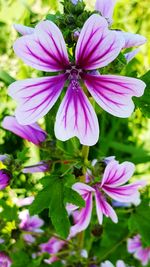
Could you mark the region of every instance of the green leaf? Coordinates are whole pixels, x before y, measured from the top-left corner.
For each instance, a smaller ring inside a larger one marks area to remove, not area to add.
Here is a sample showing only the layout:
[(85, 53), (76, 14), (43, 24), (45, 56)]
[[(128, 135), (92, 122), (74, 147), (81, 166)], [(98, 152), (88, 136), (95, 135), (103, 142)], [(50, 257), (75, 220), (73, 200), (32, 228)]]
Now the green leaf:
[(31, 205), (29, 209), (30, 214), (32, 215), (41, 213), (43, 210), (49, 207), (50, 199), (50, 195), (51, 191), (50, 187), (46, 187), (38, 193), (35, 199)]
[(2, 70), (0, 72), (0, 80), (2, 81), (7, 85), (9, 85), (15, 81), (16, 80), (12, 77), (6, 72)]
[(77, 192), (70, 188), (66, 187), (64, 189), (64, 199), (65, 203), (70, 203), (77, 206), (82, 207), (86, 206), (85, 205), (85, 201), (83, 199)]
[(17, 220), (18, 219), (17, 208), (16, 206), (12, 206), (14, 207), (7, 205), (5, 201), (1, 199), (0, 202), (0, 207), (4, 208), (2, 209), (4, 210), (0, 213), (0, 217), (5, 219), (9, 221)]
[(38, 214), (48, 207), (49, 211), (49, 215), (51, 219), (52, 223), (55, 228), (56, 232), (62, 237), (65, 238), (68, 236), (69, 232), (70, 224), (67, 212), (64, 203), (64, 187), (63, 183), (64, 181), (58, 177), (54, 176), (47, 176), (40, 180), (44, 187), (37, 195), (34, 201), (30, 207), (29, 210), (31, 215), (36, 214)]
[(150, 217), (150, 206), (144, 202), (136, 209), (135, 213), (132, 214), (129, 220), (129, 228), (132, 234), (133, 233), (139, 233), (141, 235), (142, 239), (146, 246), (150, 246), (150, 225), (149, 221)]
[(28, 152), (29, 154), (29, 149), (30, 148), (26, 147), (21, 151), (18, 151), (17, 155), (17, 159), (21, 162), (23, 163), (29, 159)]
[(56, 232), (62, 237), (66, 239), (69, 233), (70, 224), (68, 216), (66, 209), (64, 205), (64, 190), (62, 180), (58, 179), (53, 183), (51, 185), (51, 196), (49, 208), (49, 215), (56, 230)]
[(21, 251), (17, 251), (16, 253), (12, 253), (11, 255), (12, 263), (13, 261), (12, 267), (21, 267), (28, 266), (31, 260), (28, 255), (28, 254), (23, 251), (19, 250)]
[(139, 79), (143, 80), (146, 84), (146, 86), (145, 91), (142, 97), (138, 98), (134, 98), (134, 101), (137, 107), (139, 107), (144, 116), (150, 118), (150, 70)]

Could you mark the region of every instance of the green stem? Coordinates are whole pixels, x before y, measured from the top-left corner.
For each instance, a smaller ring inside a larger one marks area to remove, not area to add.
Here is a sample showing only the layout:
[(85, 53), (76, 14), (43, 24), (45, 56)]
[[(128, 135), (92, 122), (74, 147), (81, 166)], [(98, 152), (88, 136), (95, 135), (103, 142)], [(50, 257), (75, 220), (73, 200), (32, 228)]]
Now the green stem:
[(89, 150), (89, 146), (87, 146), (83, 145), (82, 150), (82, 158), (84, 159), (84, 163), (87, 163), (88, 161)]

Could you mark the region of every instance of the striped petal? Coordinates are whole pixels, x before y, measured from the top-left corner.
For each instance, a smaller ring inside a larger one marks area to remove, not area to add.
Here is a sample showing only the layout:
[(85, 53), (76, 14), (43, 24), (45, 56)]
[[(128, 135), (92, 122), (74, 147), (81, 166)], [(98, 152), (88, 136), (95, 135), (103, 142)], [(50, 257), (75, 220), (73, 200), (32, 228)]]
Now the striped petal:
[(114, 210), (106, 200), (99, 190), (97, 188), (95, 194), (96, 206), (96, 210), (98, 218), (99, 224), (102, 224), (103, 220), (103, 215), (107, 216), (105, 217), (110, 217), (113, 222), (116, 223), (118, 222), (118, 219), (116, 214)]
[(95, 189), (88, 185), (80, 182), (76, 183), (72, 186), (73, 191), (74, 190), (77, 191), (80, 195), (84, 195), (86, 193), (91, 192), (95, 192)]
[(134, 96), (139, 97), (144, 93), (144, 90), (146, 86), (144, 82), (138, 79), (134, 78), (112, 75), (98, 75), (84, 74), (83, 78), (88, 89), (90, 93), (98, 104), (106, 111), (111, 114), (115, 116), (125, 118), (130, 116), (134, 109), (134, 104), (132, 100), (133, 95)]
[(76, 219), (76, 224), (71, 227), (70, 231), (70, 235), (71, 237), (76, 235), (78, 233), (86, 229), (88, 226), (90, 222), (92, 213), (92, 192), (87, 193), (84, 197), (85, 203), (85, 207), (81, 209), (81, 211), (79, 213), (77, 218)]
[(117, 163), (119, 162), (115, 160), (111, 160), (106, 167), (104, 172), (101, 184), (101, 186), (107, 185), (106, 186), (114, 187), (119, 186), (127, 182), (132, 176), (135, 170), (135, 166), (133, 163), (129, 162), (124, 162), (121, 164)]
[(17, 55), (27, 64), (32, 67), (40, 70), (47, 71), (51, 72), (58, 71), (65, 69), (69, 64), (69, 61), (66, 47), (64, 39), (59, 29), (53, 22), (49, 21), (44, 21), (39, 23), (38, 23), (34, 30), (33, 34), (31, 34), (25, 35), (17, 39), (15, 43), (14, 44), (14, 50)]
[(65, 141), (75, 136), (79, 138), (81, 144), (88, 145), (90, 146), (96, 144), (98, 140), (99, 134), (99, 129), (98, 120), (94, 110), (88, 99), (79, 85), (74, 86), (74, 85), (75, 84), (71, 83), (68, 88), (67, 92), (61, 104), (57, 113), (55, 125), (55, 133), (56, 137), (60, 140)]
[(105, 184), (102, 188), (103, 190), (108, 196), (117, 201), (124, 202), (133, 202), (134, 200), (139, 198), (139, 194), (138, 190), (145, 185), (143, 182), (143, 185), (138, 182), (134, 182), (136, 183), (128, 184), (123, 186), (115, 187), (105, 186)]
[(15, 99), (19, 104), (18, 108), (16, 110), (16, 117), (19, 123), (22, 124), (27, 125), (31, 124), (35, 122), (40, 118), (47, 114), (49, 110), (50, 110), (57, 100), (62, 90), (66, 80), (66, 76), (62, 74), (54, 77), (48, 77), (28, 79), (20, 81), (15, 82), (9, 86), (9, 95)]
[(118, 36), (115, 32), (111, 31), (108, 30), (108, 26), (107, 22), (104, 18), (97, 14), (93, 14), (85, 23), (81, 31), (77, 44), (75, 53), (76, 59), (76, 64), (81, 68), (87, 70), (91, 70), (103, 67), (107, 65), (111, 62), (117, 57), (121, 50), (124, 43), (124, 39), (119, 37)]

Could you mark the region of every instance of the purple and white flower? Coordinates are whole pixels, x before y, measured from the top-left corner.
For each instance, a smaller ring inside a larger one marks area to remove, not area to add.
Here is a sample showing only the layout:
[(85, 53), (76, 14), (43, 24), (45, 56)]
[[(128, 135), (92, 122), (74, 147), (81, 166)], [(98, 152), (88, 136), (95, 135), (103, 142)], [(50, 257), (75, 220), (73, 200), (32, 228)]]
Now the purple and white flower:
[(94, 110), (83, 90), (80, 83), (83, 82), (91, 95), (100, 106), (105, 110), (115, 116), (122, 117), (129, 117), (134, 109), (134, 104), (132, 100), (132, 96), (140, 97), (144, 93), (145, 86), (144, 82), (134, 78), (112, 75), (103, 75), (97, 74), (93, 75), (91, 71), (107, 66), (110, 63), (118, 56), (125, 43), (124, 38), (119, 35), (114, 31), (109, 31), (106, 19), (97, 14), (93, 14), (85, 23), (80, 33), (77, 43), (75, 53), (75, 62), (69, 62), (66, 45), (62, 34), (57, 26), (51, 21), (43, 21), (37, 24), (32, 34), (27, 31), (25, 35), (17, 39), (14, 45), (14, 52), (27, 64), (39, 70), (50, 72), (58, 72), (59, 75), (46, 77), (29, 79), (15, 82), (9, 86), (9, 95), (15, 99), (19, 104), (16, 110), (16, 118), (20, 124), (29, 125), (35, 122), (40, 118), (47, 114), (59, 97), (67, 81), (68, 88), (65, 96), (60, 106), (56, 116), (55, 129), (55, 134), (57, 138), (63, 141), (67, 140), (75, 136), (79, 138), (81, 144), (88, 145), (93, 145), (98, 141), (99, 135), (99, 129), (98, 120)]
[[(85, 201), (85, 207), (76, 213), (75, 218), (75, 224), (71, 228), (70, 232), (70, 236), (73, 236), (79, 232), (85, 230), (88, 226), (90, 222), (92, 213), (93, 199), (93, 194), (96, 202), (96, 210), (99, 224), (102, 224), (103, 219), (103, 215), (110, 217), (113, 222), (116, 223), (118, 222), (117, 214), (107, 200), (107, 196), (114, 200), (125, 203), (131, 202), (139, 198), (139, 188), (145, 186), (145, 181), (134, 182), (130, 184), (126, 184), (133, 174), (135, 169), (134, 163), (129, 162), (125, 162), (120, 164), (115, 160), (111, 160), (106, 167), (101, 181), (90, 185), (79, 182), (73, 185), (73, 189), (79, 193)], [(72, 209), (75, 210), (75, 207)]]
[(16, 119), (15, 117), (11, 116), (6, 116), (3, 121), (2, 123), (2, 127), (10, 131), (24, 139), (28, 140), (28, 141), (33, 143), (36, 145), (40, 145), (40, 143), (44, 142), (47, 136), (47, 134), (44, 130), (40, 128), (40, 126), (36, 123), (29, 125), (20, 125)]
[[(101, 263), (100, 267), (115, 267), (115, 265), (113, 265), (110, 261), (106, 261), (102, 263)], [(120, 260), (119, 259), (116, 263), (116, 267), (130, 267), (123, 262), (125, 261)], [(132, 265), (131, 267), (133, 267)]]
[(0, 190), (2, 190), (6, 188), (9, 184), (10, 183), (11, 175), (7, 170), (3, 169), (1, 169), (0, 172)]
[(141, 237), (140, 235), (137, 235), (132, 238), (128, 239), (127, 248), (128, 248), (128, 252), (133, 254), (135, 258), (139, 260), (139, 262), (140, 260), (143, 266), (144, 266), (148, 264), (149, 261), (150, 263), (150, 247), (146, 247), (146, 248), (142, 246)]
[(8, 255), (4, 252), (0, 252), (0, 266), (3, 267), (10, 267), (12, 264), (12, 262)]
[(40, 219), (38, 215), (30, 216), (29, 212), (28, 210), (24, 210), (19, 213), (19, 218), (21, 221), (19, 225), (20, 229), (25, 231), (28, 232), (37, 233), (41, 233), (44, 231), (39, 227), (43, 226), (44, 222), (42, 219)]
[(41, 252), (44, 253), (46, 252), (50, 254), (51, 255), (49, 259), (45, 259), (44, 261), (49, 264), (50, 264), (58, 260), (58, 258), (55, 254), (59, 252), (63, 247), (66, 243), (65, 241), (58, 239), (60, 238), (53, 237), (52, 238), (51, 237), (47, 243), (45, 243), (41, 244), (40, 247)]

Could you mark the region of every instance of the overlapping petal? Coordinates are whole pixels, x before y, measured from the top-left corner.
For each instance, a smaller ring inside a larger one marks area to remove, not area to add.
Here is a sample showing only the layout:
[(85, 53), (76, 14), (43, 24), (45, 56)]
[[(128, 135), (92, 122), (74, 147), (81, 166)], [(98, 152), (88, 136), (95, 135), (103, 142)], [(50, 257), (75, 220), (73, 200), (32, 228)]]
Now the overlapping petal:
[(96, 10), (100, 12), (102, 16), (108, 19), (110, 23), (112, 23), (112, 19), (114, 8), (116, 1), (117, 0), (96, 0), (95, 9)]
[(103, 219), (103, 215), (107, 216), (105, 217), (110, 217), (115, 224), (116, 222), (117, 224), (118, 220), (117, 216), (114, 210), (106, 200), (99, 190), (97, 189), (95, 193), (96, 207), (97, 214), (99, 223), (102, 224)]
[(121, 48), (128, 48), (136, 46), (140, 46), (146, 43), (147, 39), (143, 36), (139, 34), (135, 34), (127, 32), (119, 31), (115, 31), (117, 35), (124, 39), (125, 42), (123, 47)]
[(35, 143), (33, 144), (38, 145), (42, 142), (46, 140), (47, 134), (44, 130), (40, 128), (40, 126), (36, 123), (29, 125), (20, 125), (16, 119), (15, 117), (11, 116), (6, 116), (3, 121), (2, 123), (2, 127), (27, 140), (30, 142)]
[(39, 23), (38, 23), (34, 30), (33, 34), (28, 34), (18, 38), (14, 44), (14, 50), (17, 55), (22, 59), (23, 59), (26, 64), (40, 70), (52, 72), (57, 71), (63, 70), (69, 65), (69, 61), (66, 47), (64, 39), (60, 30), (59, 29), (53, 22), (49, 21), (43, 21)]
[(103, 67), (107, 65), (111, 62), (117, 57), (121, 50), (124, 43), (124, 39), (118, 36), (115, 32), (111, 31), (108, 30), (108, 25), (105, 19), (99, 15), (95, 14), (94, 14), (86, 21), (82, 29), (77, 43), (75, 55), (76, 57), (76, 64), (81, 68), (87, 70), (92, 70), (94, 69)]
[(63, 141), (67, 140), (75, 136), (79, 138), (81, 144), (89, 145), (93, 145), (98, 142), (99, 133), (99, 129), (98, 120), (94, 110), (88, 99), (78, 84), (77, 85), (75, 80), (75, 85), (74, 87), (74, 83), (71, 83), (68, 88), (65, 96), (60, 106), (56, 116), (55, 130), (55, 134), (57, 138)]
[(26, 125), (27, 124), (31, 124), (35, 122), (40, 118), (44, 116), (50, 110), (57, 100), (62, 90), (66, 80), (66, 78), (65, 74), (61, 74), (53, 77), (48, 77), (28, 79), (20, 81), (15, 82), (9, 86), (9, 95), (15, 99), (19, 102), (19, 106), (16, 110), (16, 117), (19, 123), (22, 124)]
[(71, 227), (70, 230), (70, 235), (71, 237), (76, 235), (78, 233), (86, 229), (88, 226), (90, 222), (92, 213), (92, 192), (88, 192), (88, 193), (84, 195), (85, 205), (85, 207), (81, 209), (81, 210), (76, 218), (76, 224)]
[(124, 162), (121, 164), (117, 163), (119, 162), (115, 160), (111, 160), (106, 167), (104, 172), (101, 184), (102, 188), (105, 184), (105, 186), (116, 187), (121, 185), (127, 182), (132, 176), (135, 170), (135, 166), (133, 163), (129, 162)]
[(123, 186), (115, 187), (105, 186), (105, 185), (102, 187), (103, 191), (113, 199), (117, 201), (124, 202), (133, 202), (134, 200), (139, 198), (139, 194), (138, 190), (139, 190), (141, 186), (135, 182), (136, 183), (128, 184)]
[(72, 187), (72, 189), (76, 191), (81, 195), (83, 195), (89, 192), (95, 192), (95, 189), (92, 187), (86, 184), (79, 182), (75, 183)]
[(24, 35), (33, 34), (34, 32), (34, 28), (26, 26), (19, 24), (15, 24), (13, 25), (16, 31), (22, 35)]
[(112, 75), (98, 75), (84, 74), (83, 77), (85, 83), (90, 93), (98, 104), (106, 111), (115, 116), (120, 117), (129, 117), (133, 111), (134, 109), (134, 104), (131, 98), (134, 96), (138, 97), (142, 95), (144, 92), (145, 86), (146, 86), (144, 82), (138, 79), (128, 77)]

